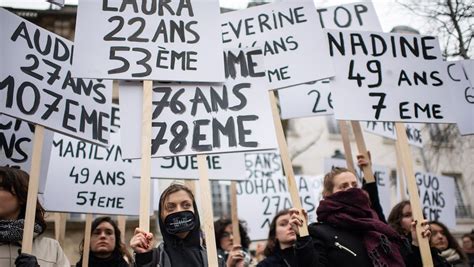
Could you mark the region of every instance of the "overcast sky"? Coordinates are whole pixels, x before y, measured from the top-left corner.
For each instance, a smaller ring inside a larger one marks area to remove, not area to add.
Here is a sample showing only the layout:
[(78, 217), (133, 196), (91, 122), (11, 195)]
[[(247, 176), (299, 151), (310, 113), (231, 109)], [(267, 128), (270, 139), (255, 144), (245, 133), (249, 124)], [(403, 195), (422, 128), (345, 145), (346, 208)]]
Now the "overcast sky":
[[(423, 34), (423, 29), (426, 25), (422, 24), (425, 21), (409, 13), (396, 3), (395, 0), (374, 0), (373, 2), (384, 31), (390, 31), (395, 26), (400, 25), (401, 22), (406, 25), (410, 25), (411, 27), (418, 28)], [(6, 6), (20, 8), (46, 9), (50, 8), (51, 4), (47, 3), (46, 0), (0, 0), (0, 6)], [(219, 0), (221, 7), (240, 9), (247, 7), (248, 0)], [(359, 2), (362, 1), (348, 0), (314, 0), (316, 6), (325, 6), (336, 5), (344, 3)], [(65, 0), (66, 4), (77, 4), (78, 0)]]

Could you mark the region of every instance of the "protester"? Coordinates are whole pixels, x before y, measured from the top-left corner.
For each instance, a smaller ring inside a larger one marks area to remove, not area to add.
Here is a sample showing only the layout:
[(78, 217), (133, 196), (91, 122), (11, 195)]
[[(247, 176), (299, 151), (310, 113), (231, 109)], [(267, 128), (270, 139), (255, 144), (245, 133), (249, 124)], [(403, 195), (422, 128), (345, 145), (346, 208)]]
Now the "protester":
[(249, 266), (251, 259), (249, 251), (250, 239), (247, 233), (247, 229), (244, 226), (242, 222), (239, 222), (239, 226), (240, 238), (241, 242), (240, 246), (234, 246), (234, 239), (232, 231), (232, 222), (230, 219), (222, 218), (215, 221), (214, 224), (214, 228), (216, 240), (216, 245), (217, 251), (219, 256), (223, 258), (229, 266), (235, 266), (236, 262), (234, 255), (244, 254), (244, 261), (241, 263), (245, 266)]
[(474, 267), (474, 235), (472, 234), (464, 234), (462, 237), (462, 245), (464, 253), (467, 255), (470, 267)]
[[(135, 229), (135, 236), (130, 240), (130, 245), (135, 253), (135, 266), (184, 267), (208, 267), (206, 251), (202, 244), (200, 226), (200, 220), (194, 196), (190, 189), (183, 185), (179, 184), (173, 184), (164, 190), (160, 197), (159, 206), (159, 225), (163, 240), (157, 248), (153, 248), (153, 234), (146, 232), (139, 228)], [(223, 259), (219, 259), (219, 266), (225, 266)], [(243, 260), (242, 256), (239, 260)]]
[[(88, 266), (91, 267), (104, 267), (108, 266), (113, 267), (126, 267), (131, 266), (132, 258), (121, 238), (121, 232), (116, 223), (109, 217), (97, 217), (92, 223), (91, 227), (90, 248)], [(84, 239), (80, 246), (80, 251), (81, 257), (79, 261), (76, 265), (78, 267), (82, 267), (83, 257), (83, 251)]]
[[(388, 218), (388, 222), (391, 227), (401, 235), (408, 239), (411, 244), (412, 241), (412, 235), (411, 228), (414, 221), (411, 208), (411, 204), (408, 200), (404, 200), (394, 206), (391, 211)], [(434, 248), (431, 248), (431, 254), (433, 262), (435, 266), (450, 266), (448, 262), (438, 254), (438, 250)]]
[[(371, 208), (368, 194), (358, 187), (356, 175), (345, 168), (335, 168), (325, 176), (323, 194), (324, 199), (320, 201), (317, 211), (318, 223), (311, 224), (308, 228), (313, 241), (314, 249), (314, 256), (318, 262), (313, 266), (421, 266), (421, 259), (415, 234), (412, 246), (401, 236), (387, 224), (380, 220), (379, 215)], [(430, 235), (429, 226), (425, 224), (422, 236), (426, 238)], [(416, 223), (412, 223), (411, 233), (414, 233)], [(301, 227), (301, 220), (295, 222)]]
[(388, 217), (388, 222), (391, 227), (400, 234), (410, 239), (411, 237), (411, 225), (413, 221), (411, 206), (409, 200), (404, 200), (395, 205), (392, 209)]
[(20, 267), (34, 267), (38, 266), (45, 267), (58, 267), (71, 266), (59, 244), (55, 239), (47, 238), (42, 235), (46, 229), (46, 223), (44, 219), (44, 210), (38, 200), (36, 206), (34, 228), (34, 236), (32, 246), (32, 255), (20, 252), (23, 233), (27, 199), (29, 175), (25, 172), (21, 170), (7, 167), (0, 167), (0, 266), (5, 267), (11, 267), (15, 266)]
[(257, 265), (257, 267), (278, 267), (315, 266), (316, 260), (313, 256), (312, 240), (310, 236), (302, 237), (297, 237), (298, 230), (293, 227), (297, 224), (291, 220), (298, 220), (297, 215), (298, 213), (296, 209), (290, 210), (283, 210), (277, 213), (271, 222), (266, 246), (264, 252), (266, 258)]
[(438, 221), (429, 221), (432, 233), (430, 240), (430, 246), (434, 247), (440, 251), (440, 256), (444, 258), (450, 264), (455, 267), (461, 267), (468, 266), (468, 261), (467, 257), (456, 240), (452, 235), (446, 226), (442, 223)]

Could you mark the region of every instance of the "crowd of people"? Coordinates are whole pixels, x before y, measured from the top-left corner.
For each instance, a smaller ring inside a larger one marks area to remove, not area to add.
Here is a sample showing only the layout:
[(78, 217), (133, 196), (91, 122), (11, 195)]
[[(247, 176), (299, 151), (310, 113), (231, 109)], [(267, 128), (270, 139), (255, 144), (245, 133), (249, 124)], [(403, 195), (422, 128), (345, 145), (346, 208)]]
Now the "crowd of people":
[[(306, 225), (307, 215), (304, 210), (291, 209), (278, 212), (271, 222), (265, 247), (257, 246), (257, 251), (252, 255), (245, 222), (239, 222), (240, 242), (234, 242), (231, 219), (218, 219), (214, 224), (219, 267), (231, 267), (256, 266), (260, 267), (339, 266), (423, 266), (415, 229), (417, 224), (421, 224), (421, 237), (429, 240), (434, 266), (474, 266), (474, 233), (462, 235), (462, 247), (456, 240), (445, 225), (438, 221), (417, 221), (413, 219), (410, 202), (403, 201), (394, 206), (386, 220), (379, 202), (376, 183), (365, 183), (360, 187), (354, 173), (344, 168), (334, 168), (324, 176), (323, 198), (316, 211), (318, 222)], [(92, 267), (110, 266), (191, 267), (208, 266), (205, 238), (201, 228), (199, 215), (193, 192), (186, 186), (174, 183), (162, 192), (159, 202), (159, 226), (162, 239), (158, 245), (153, 234), (137, 228), (129, 243), (134, 255), (127, 249), (116, 222), (109, 217), (98, 217), (92, 222), (88, 263)], [(0, 266), (34, 267), (71, 266), (58, 241), (43, 236), (45, 229), (44, 210), (38, 201), (36, 210), (32, 254), (21, 253), (29, 175), (21, 170), (0, 166)], [(308, 226), (309, 236), (300, 236), (299, 228)], [(75, 266), (82, 266), (84, 241), (80, 245), (81, 258)], [(359, 165), (369, 164), (365, 158), (359, 158)]]

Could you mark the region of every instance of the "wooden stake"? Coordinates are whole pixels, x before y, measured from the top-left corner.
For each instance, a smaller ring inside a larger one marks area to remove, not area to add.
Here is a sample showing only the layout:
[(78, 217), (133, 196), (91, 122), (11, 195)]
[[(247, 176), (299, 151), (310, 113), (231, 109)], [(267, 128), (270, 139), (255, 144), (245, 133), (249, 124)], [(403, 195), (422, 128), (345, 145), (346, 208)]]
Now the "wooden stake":
[(64, 247), (64, 243), (65, 237), (66, 227), (67, 213), (62, 213), (58, 212), (54, 214), (55, 218), (55, 223), (54, 221), (55, 227), (55, 238), (59, 243), (62, 246), (60, 247)]
[[(356, 141), (356, 142), (358, 149), (359, 154), (361, 154), (368, 160), (370, 159), (369, 158), (362, 131), (360, 124), (358, 121), (351, 121), (351, 123)], [(364, 180), (368, 183), (370, 183), (375, 182), (375, 178), (370, 163), (369, 166), (365, 166), (362, 168), (364, 175)]]
[[(302, 205), (301, 203), (292, 165), (289, 155), (288, 148), (285, 137), (280, 117), (276, 99), (275, 92), (270, 89), (269, 96), (271, 105), (277, 140), (285, 174), (287, 179), (288, 188), (293, 206), (298, 210), (302, 210)], [(301, 237), (309, 235), (306, 219), (302, 216), (304, 221), (303, 226), (299, 228), (299, 233)]]
[(402, 160), (402, 164), (407, 180), (407, 184), (410, 202), (414, 220), (417, 220), (418, 222), (416, 226), (416, 232), (419, 246), (423, 264), (423, 266), (428, 267), (432, 267), (433, 265), (429, 243), (427, 238), (422, 238), (422, 229), (421, 223), (424, 219), (422, 211), (420, 199), (418, 193), (418, 189), (416, 184), (416, 180), (414, 175), (413, 162), (411, 153), (409, 149), (408, 140), (406, 133), (405, 125), (402, 123), (396, 122), (395, 125), (397, 136), (397, 142), (399, 143), (400, 155)]
[(142, 121), (141, 127), (142, 129), (141, 160), (141, 169), (140, 192), (140, 205), (139, 228), (146, 232), (150, 232), (150, 200), (151, 178), (151, 148), (152, 116), (152, 81), (143, 81), (143, 98)]
[(28, 190), (26, 207), (25, 216), (24, 229), (22, 243), (22, 253), (32, 254), (32, 249), (33, 238), (35, 219), (36, 209), (37, 203), (41, 164), (41, 157), (43, 145), (44, 137), (44, 127), (40, 125), (36, 125), (35, 128), (33, 143), (33, 148), (31, 162), (31, 170), (29, 176)]
[(354, 164), (352, 153), (351, 145), (349, 135), (349, 129), (347, 125), (347, 122), (343, 120), (338, 120), (339, 127), (341, 134), (344, 150), (347, 168), (354, 173), (356, 173), (356, 170)]
[(199, 154), (197, 157), (199, 176), (200, 194), (201, 198), (201, 202), (203, 213), (203, 228), (206, 240), (206, 248), (208, 260), (208, 266), (217, 267), (218, 265), (218, 260), (215, 237), (213, 216), (212, 201), (212, 197), (208, 175), (208, 168), (206, 159), (206, 155)]
[(128, 243), (124, 241), (127, 239), (125, 239), (126, 227), (126, 222), (127, 216), (117, 216), (117, 223), (118, 227), (121, 232), (121, 238), (124, 243)]
[(395, 147), (397, 163), (397, 173), (399, 186), (400, 194), (401, 199), (403, 200), (407, 199), (406, 193), (405, 180), (405, 176), (403, 170), (402, 161), (400, 151), (399, 142), (395, 142)]
[(230, 190), (231, 196), (231, 209), (232, 229), (233, 241), (233, 245), (241, 245), (240, 231), (239, 226), (238, 212), (237, 195), (237, 183), (236, 181), (232, 181)]
[(82, 267), (87, 267), (88, 265), (90, 249), (91, 230), (92, 218), (92, 214), (86, 214), (85, 229), (84, 235), (84, 239), (83, 256)]

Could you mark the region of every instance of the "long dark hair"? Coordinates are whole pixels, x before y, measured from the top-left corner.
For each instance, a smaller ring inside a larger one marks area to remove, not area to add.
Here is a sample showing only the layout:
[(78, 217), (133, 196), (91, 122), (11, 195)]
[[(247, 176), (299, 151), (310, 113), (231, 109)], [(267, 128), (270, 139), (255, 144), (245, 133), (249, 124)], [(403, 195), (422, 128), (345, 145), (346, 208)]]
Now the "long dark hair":
[[(106, 222), (113, 226), (115, 238), (115, 244), (113, 254), (115, 255), (119, 255), (122, 257), (126, 257), (129, 263), (133, 263), (133, 258), (129, 252), (126, 248), (126, 246), (121, 239), (121, 232), (114, 220), (111, 219), (111, 217), (106, 216), (102, 217), (98, 217), (92, 222), (91, 227), (91, 231), (90, 236), (94, 231), (101, 223)], [(81, 258), (81, 262), (82, 261), (84, 249), (84, 239), (83, 239), (80, 244), (79, 249)], [(89, 250), (91, 254), (93, 252)]]
[[(20, 206), (20, 213), (18, 219), (24, 219), (25, 217), (27, 201), (28, 189), (29, 178), (29, 174), (22, 170), (14, 168), (8, 167), (0, 167), (0, 187), (9, 192), (17, 198)], [(45, 210), (37, 199), (35, 215), (35, 223), (40, 225), (42, 229), (39, 234), (41, 234), (45, 231), (47, 226), (44, 218)]]
[(273, 219), (270, 225), (269, 233), (266, 246), (264, 250), (264, 255), (267, 257), (271, 255), (275, 252), (275, 248), (278, 246), (279, 248), (279, 244), (277, 239), (276, 238), (276, 231), (277, 221), (279, 217), (289, 214), (289, 210), (285, 209), (277, 213)]
[(388, 224), (398, 233), (403, 236), (407, 234), (405, 230), (401, 225), (401, 221), (403, 218), (403, 210), (406, 206), (411, 204), (408, 200), (404, 200), (395, 205), (392, 209), (388, 217)]
[[(454, 249), (459, 255), (461, 258), (463, 262), (467, 262), (467, 257), (463, 250), (457, 241), (450, 232), (448, 228), (442, 223), (438, 221), (428, 221), (429, 225), (435, 224), (440, 227), (441, 227), (447, 239), (448, 243), (448, 248)], [(431, 237), (430, 239), (430, 244), (431, 242)]]
[[(225, 218), (221, 218), (214, 222), (214, 229), (216, 237), (216, 246), (218, 249), (222, 249), (220, 245), (220, 241), (223, 237), (225, 230), (227, 226), (232, 224), (232, 220)], [(241, 243), (242, 248), (247, 249), (249, 248), (250, 243), (250, 239), (247, 233), (247, 229), (245, 225), (246, 225), (244, 221), (239, 220), (239, 228)]]

